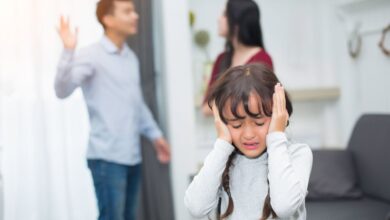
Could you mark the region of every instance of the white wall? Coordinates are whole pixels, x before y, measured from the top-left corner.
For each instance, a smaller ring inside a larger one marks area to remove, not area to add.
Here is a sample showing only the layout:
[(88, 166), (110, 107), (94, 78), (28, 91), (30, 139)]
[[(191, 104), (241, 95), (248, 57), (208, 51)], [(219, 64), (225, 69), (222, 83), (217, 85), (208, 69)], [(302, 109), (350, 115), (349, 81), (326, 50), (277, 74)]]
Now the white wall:
[[(286, 86), (287, 90), (309, 88), (319, 88), (331, 86), (338, 86), (339, 82), (334, 71), (335, 67), (334, 61), (332, 58), (333, 52), (330, 48), (333, 40), (331, 33), (332, 11), (328, 1), (315, 1), (305, 0), (283, 1), (258, 1), (262, 12), (262, 22), (266, 47), (273, 58), (276, 72), (283, 84)], [(342, 145), (339, 134), (338, 106), (334, 101), (303, 102), (293, 102), (294, 108), (294, 112), (291, 119), (291, 124), (289, 128), (290, 136), (298, 141), (304, 141), (314, 148)]]
[[(341, 124), (342, 128), (343, 141), (345, 142), (349, 136), (355, 121), (362, 113), (367, 112), (390, 113), (390, 96), (388, 90), (390, 83), (390, 57), (386, 57), (379, 49), (378, 44), (381, 35), (380, 32), (384, 27), (390, 24), (390, 1), (383, 0), (365, 1), (344, 1), (346, 0), (334, 3), (339, 16), (335, 26), (334, 32), (337, 40), (335, 47), (337, 51), (334, 58), (337, 62), (337, 75), (340, 76), (340, 80), (342, 87), (342, 96), (339, 104), (341, 110), (340, 115), (343, 123)], [(357, 23), (361, 23), (362, 43), (361, 53), (356, 59), (352, 59), (346, 54), (348, 34)], [(386, 46), (390, 48), (390, 38), (387, 34)]]

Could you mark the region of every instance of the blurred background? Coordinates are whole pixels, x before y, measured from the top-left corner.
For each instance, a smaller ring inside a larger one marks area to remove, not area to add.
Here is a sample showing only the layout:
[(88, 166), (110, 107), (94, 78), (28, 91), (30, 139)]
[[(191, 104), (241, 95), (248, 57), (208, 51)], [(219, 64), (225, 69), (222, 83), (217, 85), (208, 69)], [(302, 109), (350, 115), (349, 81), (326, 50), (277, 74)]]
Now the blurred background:
[[(13, 220), (89, 220), (96, 219), (97, 210), (91, 177), (86, 165), (85, 156), (89, 127), (87, 114), (80, 89), (67, 100), (58, 100), (55, 96), (53, 85), (56, 67), (63, 46), (55, 30), (61, 14), (69, 15), (72, 25), (79, 27), (78, 48), (99, 41), (103, 31), (95, 16), (96, 0), (0, 0), (0, 171), (0, 219)], [(381, 113), (390, 114), (390, 97), (388, 89), (390, 85), (390, 57), (378, 45), (383, 35), (383, 47), (390, 49), (390, 31), (385, 35), (383, 31), (390, 23), (390, 0), (285, 0), (275, 1), (255, 0), (260, 6), (265, 45), (274, 62), (274, 70), (290, 94), (294, 105), (294, 112), (287, 131), (292, 139), (307, 143), (314, 149), (345, 149), (357, 119), (364, 113)], [(183, 204), (184, 193), (192, 176), (197, 172), (204, 158), (211, 149), (216, 138), (212, 118), (203, 117), (200, 107), (212, 63), (224, 47), (224, 39), (217, 35), (217, 21), (226, 4), (226, 0), (172, 0), (168, 1), (150, 0), (133, 0), (140, 15), (140, 35), (127, 41), (140, 57), (144, 95), (169, 141), (172, 149), (172, 159), (169, 169), (169, 194), (162, 198), (158, 192), (147, 198), (171, 204), (169, 210), (164, 215), (144, 216), (143, 219), (192, 219)], [(162, 212), (150, 207), (145, 201), (144, 213)], [(149, 169), (160, 169), (158, 165)]]

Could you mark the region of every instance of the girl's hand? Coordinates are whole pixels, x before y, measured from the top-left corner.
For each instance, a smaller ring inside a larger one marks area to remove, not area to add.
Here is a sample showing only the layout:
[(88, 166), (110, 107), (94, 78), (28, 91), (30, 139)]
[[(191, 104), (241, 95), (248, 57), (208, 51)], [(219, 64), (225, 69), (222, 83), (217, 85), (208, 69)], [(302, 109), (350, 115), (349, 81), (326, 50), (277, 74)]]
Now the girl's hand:
[(213, 114), (215, 123), (215, 128), (216, 126), (218, 138), (226, 141), (230, 143), (232, 143), (232, 138), (228, 129), (227, 125), (222, 121), (220, 117), (219, 113), (214, 100), (212, 107)]
[(206, 103), (205, 102), (202, 106), (202, 112), (204, 116), (209, 117), (213, 116), (213, 112), (212, 109), (210, 109), (209, 105)]
[(286, 108), (286, 104), (284, 88), (283, 88), (279, 82), (275, 86), (275, 91), (273, 95), (273, 108), (271, 122), (270, 124), (268, 133), (275, 132), (284, 132), (289, 118), (289, 115)]

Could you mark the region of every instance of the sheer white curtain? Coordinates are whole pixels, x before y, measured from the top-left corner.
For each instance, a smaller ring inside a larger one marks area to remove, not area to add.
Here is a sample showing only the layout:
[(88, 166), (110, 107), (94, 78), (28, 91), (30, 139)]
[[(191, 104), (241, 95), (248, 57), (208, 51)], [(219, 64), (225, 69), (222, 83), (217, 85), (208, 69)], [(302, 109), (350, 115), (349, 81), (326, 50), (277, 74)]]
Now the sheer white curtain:
[(96, 41), (100, 38), (102, 31), (96, 20), (95, 14), (96, 0), (0, 0), (0, 121), (1, 171), (3, 178), (2, 188), (4, 205), (0, 210), (4, 210), (3, 218), (9, 220), (79, 220), (95, 219), (97, 215), (96, 203), (90, 174), (86, 166), (85, 155), (89, 127), (85, 107), (79, 90), (68, 99), (63, 101), (57, 99), (54, 94), (53, 83), (57, 63), (62, 47), (56, 32), (56, 27), (60, 14), (66, 14), (70, 15), (72, 23), (79, 27), (79, 47)]

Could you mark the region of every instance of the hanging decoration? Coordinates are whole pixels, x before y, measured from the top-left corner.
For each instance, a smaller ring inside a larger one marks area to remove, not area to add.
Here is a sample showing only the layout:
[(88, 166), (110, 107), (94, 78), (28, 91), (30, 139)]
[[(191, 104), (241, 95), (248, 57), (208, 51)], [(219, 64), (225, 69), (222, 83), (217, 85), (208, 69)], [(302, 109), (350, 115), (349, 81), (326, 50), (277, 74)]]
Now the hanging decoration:
[(390, 24), (385, 28), (383, 29), (381, 38), (379, 44), (379, 46), (382, 51), (385, 55), (390, 56), (390, 48), (386, 48), (385, 43), (386, 36), (390, 31)]

